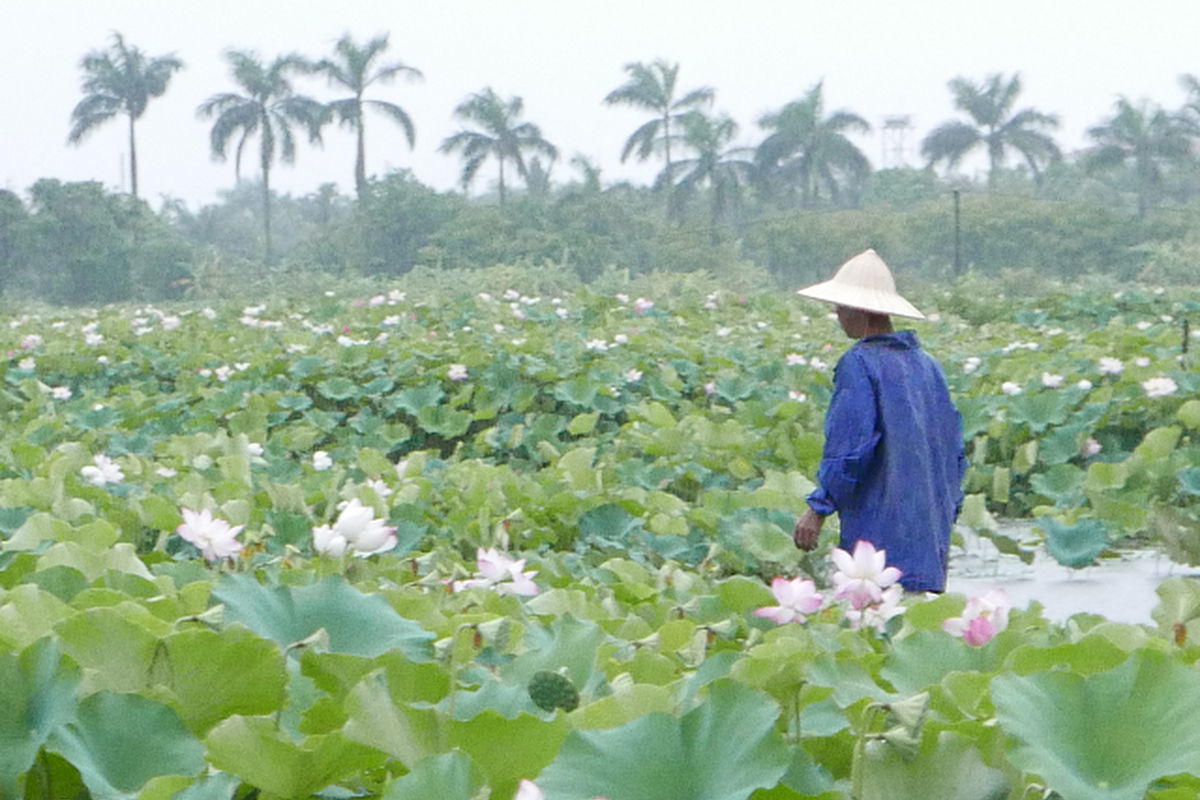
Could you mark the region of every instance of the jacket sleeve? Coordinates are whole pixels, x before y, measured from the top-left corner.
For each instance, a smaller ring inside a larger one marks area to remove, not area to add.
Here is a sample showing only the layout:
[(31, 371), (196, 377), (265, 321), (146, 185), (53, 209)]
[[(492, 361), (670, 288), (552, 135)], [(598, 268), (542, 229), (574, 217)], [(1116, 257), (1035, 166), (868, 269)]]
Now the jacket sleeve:
[(826, 415), (824, 452), (818, 471), (818, 487), (807, 499), (809, 506), (819, 514), (826, 515), (853, 505), (853, 497), (857, 486), (872, 462), (880, 437), (877, 427), (877, 404), (873, 387), (861, 359), (851, 350), (839, 361), (835, 374), (833, 395)]

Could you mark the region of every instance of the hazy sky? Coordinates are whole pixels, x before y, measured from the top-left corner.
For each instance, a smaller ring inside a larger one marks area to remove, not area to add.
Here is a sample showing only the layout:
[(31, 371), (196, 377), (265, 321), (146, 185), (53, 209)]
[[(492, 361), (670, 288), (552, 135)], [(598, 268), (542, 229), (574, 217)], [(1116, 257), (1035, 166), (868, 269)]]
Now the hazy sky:
[[(80, 98), (78, 61), (85, 52), (106, 46), (112, 30), (153, 56), (173, 52), (187, 63), (163, 97), (152, 101), (138, 128), (141, 194), (156, 205), (160, 195), (180, 196), (195, 206), (233, 183), (233, 164), (212, 162), (208, 149), (209, 122), (196, 119), (195, 107), (212, 94), (235, 89), (222, 53), (226, 48), (253, 49), (268, 59), (286, 51), (322, 57), (346, 31), (362, 41), (382, 31), (392, 35), (389, 56), (421, 69), (424, 81), (379, 87), (374, 95), (405, 107), (415, 122), (418, 145), (410, 152), (399, 128), (380, 116), (367, 119), (368, 173), (410, 167), (419, 179), (444, 190), (456, 186), (460, 161), (436, 151), (441, 141), (460, 127), (451, 111), (466, 96), (487, 86), (525, 99), (526, 119), (536, 123), (563, 154), (553, 174), (557, 181), (571, 178), (570, 155), (584, 153), (603, 166), (603, 180), (649, 180), (651, 166), (618, 162), (624, 138), (646, 119), (644, 112), (604, 106), (601, 99), (624, 81), (623, 64), (660, 58), (681, 63), (680, 87), (712, 86), (716, 91), (714, 110), (728, 112), (741, 124), (740, 143), (753, 144), (762, 137), (754, 121), (824, 80), (827, 110), (854, 110), (878, 128), (886, 115), (911, 114), (910, 163), (916, 164), (919, 137), (955, 114), (945, 83), (958, 74), (978, 81), (991, 72), (1020, 71), (1025, 88), (1019, 103), (1060, 115), (1059, 140), (1068, 151), (1085, 145), (1085, 130), (1109, 115), (1117, 95), (1150, 98), (1172, 109), (1184, 101), (1177, 76), (1200, 71), (1200, 0), (1010, 0), (1004, 3), (969, 0), (432, 0), (0, 0), (0, 186), (23, 193), (38, 177), (100, 181), (119, 188), (127, 135), (124, 121), (112, 121), (76, 147), (66, 145), (70, 111)], [(303, 195), (332, 180), (345, 192), (353, 189), (353, 135), (330, 126), (322, 150), (301, 144), (295, 164), (274, 169), (271, 182), (280, 190)], [(298, 88), (322, 99), (334, 98), (322, 79), (303, 79)], [(875, 133), (860, 144), (878, 167), (882, 143)], [(481, 187), (495, 178), (490, 164), (481, 174)], [(255, 162), (252, 151), (242, 167), (249, 174)]]

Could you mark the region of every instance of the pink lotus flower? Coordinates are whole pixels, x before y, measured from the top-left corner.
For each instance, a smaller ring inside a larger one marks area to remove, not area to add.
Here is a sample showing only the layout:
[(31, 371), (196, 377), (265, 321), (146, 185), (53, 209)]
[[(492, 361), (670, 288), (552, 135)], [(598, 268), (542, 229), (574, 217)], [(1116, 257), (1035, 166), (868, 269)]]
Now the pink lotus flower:
[(847, 611), (845, 616), (850, 623), (852, 629), (871, 627), (878, 631), (883, 631), (888, 621), (904, 611), (901, 601), (903, 597), (903, 588), (898, 584), (894, 584), (882, 592), (881, 600), (877, 603), (868, 605), (860, 609), (853, 608)]
[(454, 581), (453, 588), (456, 592), (472, 588), (493, 589), (502, 594), (531, 596), (538, 594), (540, 590), (532, 578), (537, 574), (536, 570), (528, 571), (524, 570), (526, 559), (515, 560), (494, 548), (489, 549), (477, 548), (477, 573), (473, 579)]
[(545, 796), (542, 790), (534, 783), (527, 779), (522, 779), (513, 800), (544, 800)]
[(823, 596), (817, 591), (813, 581), (797, 578), (790, 580), (778, 576), (772, 581), (771, 590), (779, 605), (758, 608), (754, 613), (755, 616), (768, 619), (778, 624), (786, 624), (792, 622), (804, 623), (807, 619), (805, 615), (814, 613), (820, 609), (824, 601)]
[(184, 508), (180, 510), (185, 522), (177, 527), (176, 532), (185, 540), (198, 547), (206, 560), (213, 561), (232, 557), (242, 549), (242, 543), (236, 540), (236, 536), (243, 530), (244, 526), (232, 526), (225, 520), (213, 517), (209, 508), (198, 511)]
[(883, 599), (883, 590), (897, 582), (902, 573), (897, 568), (886, 566), (886, 550), (876, 550), (873, 544), (865, 540), (857, 540), (853, 555), (839, 548), (833, 550), (831, 556), (838, 569), (832, 578), (838, 599), (847, 599), (854, 609), (860, 610)]
[(952, 635), (961, 637), (969, 646), (978, 647), (984, 645), (998, 633), (1006, 629), (1008, 624), (1008, 616), (1011, 604), (1004, 588), (996, 588), (978, 597), (973, 597), (968, 600), (962, 616), (943, 620), (943, 630)]

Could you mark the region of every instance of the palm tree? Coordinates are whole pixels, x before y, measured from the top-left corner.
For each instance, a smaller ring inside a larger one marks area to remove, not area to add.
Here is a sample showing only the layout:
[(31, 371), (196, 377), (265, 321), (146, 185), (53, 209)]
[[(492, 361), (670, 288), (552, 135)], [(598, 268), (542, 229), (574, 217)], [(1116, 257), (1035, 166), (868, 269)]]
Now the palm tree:
[(388, 35), (379, 35), (359, 47), (348, 34), (338, 40), (335, 46), (336, 58), (322, 60), (313, 65), (315, 69), (325, 74), (331, 84), (351, 92), (352, 96), (332, 101), (328, 107), (339, 122), (355, 131), (357, 136), (357, 152), (355, 166), (355, 185), (358, 198), (362, 200), (366, 190), (364, 108), (369, 107), (388, 116), (402, 128), (411, 150), (415, 143), (414, 126), (408, 114), (399, 106), (386, 101), (365, 99), (364, 94), (373, 83), (389, 83), (399, 75), (404, 75), (411, 79), (419, 79), (423, 77), (419, 70), (399, 62), (376, 65), (376, 60), (388, 49)]
[(164, 94), (172, 75), (183, 67), (183, 62), (172, 54), (151, 58), (135, 46), (127, 46), (121, 34), (113, 32), (111, 45), (107, 51), (92, 51), (81, 60), (80, 66), (84, 73), (82, 88), (85, 95), (71, 113), (72, 125), (68, 138), (69, 143), (78, 145), (88, 133), (120, 113), (126, 113), (129, 123), (130, 174), (132, 197), (138, 197), (138, 180), (135, 123), (144, 113), (149, 100)]
[(1089, 129), (1088, 134), (1096, 143), (1096, 147), (1086, 154), (1084, 161), (1089, 170), (1115, 168), (1132, 160), (1136, 180), (1139, 217), (1144, 217), (1149, 206), (1160, 190), (1163, 180), (1164, 166), (1182, 159), (1188, 154), (1190, 146), (1189, 124), (1183, 119), (1151, 105), (1144, 100), (1134, 106), (1126, 97), (1119, 97), (1116, 103), (1114, 116), (1107, 122)]
[(1016, 150), (1025, 160), (1036, 177), (1040, 177), (1041, 164), (1061, 160), (1061, 152), (1051, 136), (1044, 131), (1058, 127), (1058, 117), (1027, 108), (1013, 113), (1013, 107), (1021, 88), (1019, 73), (1006, 80), (999, 74), (993, 74), (978, 85), (958, 76), (949, 82), (955, 106), (971, 118), (971, 122), (949, 121), (934, 129), (922, 142), (921, 151), (931, 165), (944, 160), (950, 169), (955, 168), (968, 153), (979, 146), (985, 147), (989, 161), (988, 186), (992, 189), (1009, 149)]
[[(751, 150), (744, 147), (726, 148), (737, 134), (738, 126), (728, 115), (710, 116), (701, 111), (690, 111), (680, 117), (681, 142), (693, 152), (693, 157), (682, 159), (671, 167), (665, 167), (656, 180), (655, 188), (666, 186), (683, 199), (706, 187), (710, 195), (710, 237), (715, 244), (719, 239), (718, 226), (730, 204), (740, 200), (740, 188), (752, 176), (754, 165), (750, 158)], [(678, 172), (678, 178), (674, 179), (673, 172)]]
[(245, 94), (223, 93), (212, 96), (198, 107), (198, 116), (215, 119), (210, 135), (211, 151), (215, 159), (224, 160), (229, 140), (238, 134), (237, 154), (239, 161), (243, 146), (251, 137), (258, 135), (264, 227), (264, 262), (271, 262), (271, 214), (270, 171), (277, 153), (285, 164), (294, 162), (296, 147), (292, 124), (303, 126), (311, 143), (321, 143), (321, 127), (328, 120), (326, 107), (314, 99), (294, 93), (289, 77), (290, 73), (304, 70), (307, 62), (295, 55), (277, 57), (270, 65), (265, 65), (254, 52), (231, 50), (226, 53), (234, 79)]
[(765, 114), (759, 119), (759, 126), (771, 132), (756, 149), (755, 160), (758, 181), (768, 195), (777, 196), (784, 193), (794, 193), (798, 187), (802, 205), (809, 207), (819, 199), (821, 187), (825, 186), (833, 200), (838, 201), (846, 182), (862, 182), (869, 175), (871, 167), (865, 155), (846, 136), (847, 132), (869, 133), (870, 126), (866, 119), (844, 109), (825, 115), (822, 93), (823, 85), (819, 82), (802, 97), (787, 104), (779, 110)]
[(628, 73), (628, 81), (605, 96), (604, 102), (609, 105), (627, 105), (654, 112), (655, 116), (632, 133), (626, 141), (621, 154), (622, 164), (635, 150), (639, 161), (644, 161), (657, 151), (662, 151), (668, 183), (672, 183), (673, 169), (671, 146), (676, 137), (672, 130), (686, 113), (706, 108), (712, 103), (715, 93), (711, 87), (702, 87), (688, 92), (681, 97), (675, 97), (679, 63), (670, 64), (661, 59), (649, 64), (638, 62), (626, 64), (623, 69)]
[(498, 188), (501, 205), (506, 201), (505, 163), (509, 161), (515, 164), (518, 174), (524, 179), (528, 179), (529, 167), (523, 155), (528, 151), (542, 154), (551, 159), (557, 158), (557, 149), (543, 137), (540, 128), (531, 122), (519, 122), (523, 109), (523, 101), (519, 96), (503, 100), (489, 87), (468, 97), (454, 111), (455, 116), (465, 121), (475, 123), (482, 130), (462, 130), (446, 138), (438, 149), (444, 153), (461, 152), (465, 161), (461, 176), (464, 189), (470, 185), (484, 161), (490, 156), (498, 162), (499, 178)]

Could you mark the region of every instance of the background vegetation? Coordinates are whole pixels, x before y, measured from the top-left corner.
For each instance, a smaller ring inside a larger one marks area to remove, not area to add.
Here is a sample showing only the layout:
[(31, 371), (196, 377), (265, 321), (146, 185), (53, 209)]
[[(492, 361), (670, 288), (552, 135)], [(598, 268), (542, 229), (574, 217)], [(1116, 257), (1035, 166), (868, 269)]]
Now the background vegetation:
[[(871, 245), (901, 271), (933, 281), (961, 271), (989, 275), (1014, 270), (1059, 280), (1102, 275), (1118, 281), (1190, 282), (1199, 245), (1191, 232), (1200, 218), (1200, 173), (1194, 147), (1200, 137), (1200, 81), (1181, 75), (1189, 100), (1173, 111), (1145, 99), (1119, 98), (1110, 116), (1089, 129), (1090, 148), (1065, 155), (1054, 138), (1056, 115), (1020, 105), (1021, 76), (957, 77), (947, 85), (960, 115), (937, 126), (920, 144), (923, 167), (876, 169), (852, 139), (871, 125), (850, 109), (829, 110), (820, 82), (754, 122), (762, 135), (755, 147), (733, 147), (740, 124), (719, 110), (715, 88), (685, 85), (677, 63), (633, 62), (601, 103), (643, 109), (647, 120), (620, 143), (622, 157), (661, 165), (651, 184), (607, 183), (596, 165), (545, 138), (536, 123), (524, 118), (523, 100), (485, 87), (465, 98), (453, 113), (463, 128), (442, 141), (441, 152), (462, 160), (461, 191), (437, 191), (404, 171), (371, 177), (364, 166), (370, 126), (398, 125), (410, 146), (421, 124), (387, 96), (398, 79), (423, 80), (419, 68), (389, 57), (387, 35), (359, 43), (345, 35), (326, 58), (284, 54), (268, 59), (244, 49), (225, 53), (234, 87), (200, 102), (196, 113), (212, 122), (210, 142), (213, 159), (234, 161), (234, 185), (215, 202), (196, 209), (166, 197), (156, 210), (138, 196), (135, 122), (187, 64), (172, 54), (151, 56), (115, 34), (107, 47), (87, 54), (80, 62), (82, 97), (71, 116), (70, 143), (82, 146), (90, 132), (116, 118), (128, 122), (131, 193), (117, 194), (96, 183), (37, 182), (22, 196), (0, 191), (0, 288), (13, 299), (69, 304), (218, 296), (245, 289), (256, 281), (311, 272), (392, 278), (422, 265), (431, 269), (558, 265), (588, 282), (614, 268), (634, 275), (659, 270), (731, 275), (749, 264), (763, 268), (781, 287), (821, 278), (848, 256)], [(305, 196), (278, 195), (271, 187), (271, 171), (298, 158), (305, 142), (318, 145), (331, 122), (348, 129), (357, 139), (352, 195), (327, 182)], [(987, 168), (978, 181), (963, 177), (958, 170), (975, 157)], [(325, 81), (337, 97), (324, 102), (304, 91)]]

